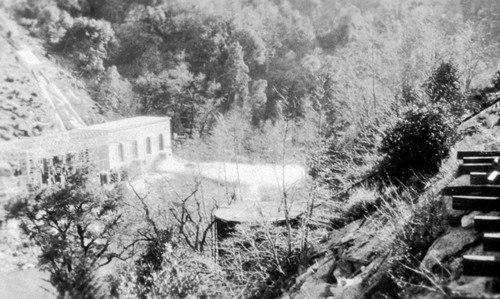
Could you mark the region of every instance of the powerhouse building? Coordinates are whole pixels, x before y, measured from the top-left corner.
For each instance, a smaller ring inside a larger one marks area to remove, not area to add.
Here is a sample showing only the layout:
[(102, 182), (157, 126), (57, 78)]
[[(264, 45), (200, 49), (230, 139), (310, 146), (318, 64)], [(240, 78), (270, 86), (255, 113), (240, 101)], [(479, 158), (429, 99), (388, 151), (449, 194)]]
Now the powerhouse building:
[(172, 153), (171, 121), (169, 117), (161, 117), (139, 116), (90, 126), (69, 131), (22, 139), (0, 143), (0, 196), (5, 196), (40, 185), (62, 182), (68, 174), (83, 166), (92, 167), (98, 170), (100, 180), (102, 184), (112, 183), (140, 173), (151, 167), (156, 160), (169, 157)]

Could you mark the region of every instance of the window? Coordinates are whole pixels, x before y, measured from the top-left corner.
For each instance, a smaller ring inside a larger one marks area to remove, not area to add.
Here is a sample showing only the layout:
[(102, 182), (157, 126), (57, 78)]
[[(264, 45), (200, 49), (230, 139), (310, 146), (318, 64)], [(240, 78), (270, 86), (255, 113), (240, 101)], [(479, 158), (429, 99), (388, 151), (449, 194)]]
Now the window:
[(124, 162), (125, 158), (124, 160), (124, 150), (123, 145), (121, 142), (118, 146), (119, 158), (121, 162)]
[(100, 173), (100, 181), (101, 185), (105, 185), (108, 184), (108, 175), (105, 173)]
[(138, 143), (135, 139), (132, 143), (132, 150), (133, 156), (134, 158), (138, 158)]
[(146, 142), (146, 152), (147, 154), (151, 154), (151, 141), (150, 137), (147, 137)]
[(159, 149), (160, 151), (164, 150), (164, 141), (163, 136), (161, 133), (159, 136)]

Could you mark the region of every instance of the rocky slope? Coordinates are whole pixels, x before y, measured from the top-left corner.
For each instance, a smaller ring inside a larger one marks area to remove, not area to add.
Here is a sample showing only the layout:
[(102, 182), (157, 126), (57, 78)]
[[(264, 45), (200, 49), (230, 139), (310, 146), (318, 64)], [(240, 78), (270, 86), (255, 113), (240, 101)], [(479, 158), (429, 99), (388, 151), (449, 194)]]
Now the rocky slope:
[(103, 122), (105, 119), (97, 113), (98, 109), (84, 88), (84, 84), (65, 69), (57, 64), (54, 58), (48, 55), (41, 42), (37, 39), (30, 36), (26, 29), (17, 24), (7, 13), (0, 9), (0, 142), (14, 139), (40, 135), (46, 132), (51, 132), (68, 129), (59, 119), (64, 118), (65, 113), (57, 104), (58, 98), (63, 98), (76, 114), (87, 124)]
[[(450, 158), (442, 164), (440, 173), (432, 179), (426, 190), (420, 197), (419, 202), (433, 200), (443, 209), (431, 210), (435, 214), (423, 218), (434, 220), (420, 224), (427, 229), (434, 227), (439, 228), (438, 236), (420, 259), (420, 266), (411, 270), (421, 278), (419, 283), (426, 286), (409, 288), (395, 296), (410, 298), (450, 298), (450, 296), (463, 296), (463, 298), (500, 298), (500, 290), (496, 281), (489, 278), (464, 276), (462, 268), (462, 255), (482, 253), (481, 234), (474, 230), (473, 216), (484, 214), (478, 211), (457, 211), (452, 208), (451, 196), (443, 196), (439, 193), (443, 187), (454, 185), (470, 185), (469, 175), (457, 176), (458, 164), (455, 153), (459, 150), (500, 150), (500, 125), (500, 106), (496, 104), (464, 124), (462, 128), (475, 127), (476, 133), (466, 137), (456, 145), (450, 154)], [(411, 211), (419, 203), (406, 206), (407, 213), (383, 210), (379, 210), (366, 219), (355, 221), (338, 230), (333, 231), (318, 251), (318, 257), (314, 265), (304, 271), (281, 298), (285, 299), (314, 298), (383, 298), (382, 293), (387, 293), (393, 287), (387, 278), (392, 275), (397, 279), (398, 274), (389, 272), (397, 262), (397, 244), (393, 242), (398, 230), (397, 224), (405, 225), (403, 218), (412, 216), (418, 210)], [(418, 222), (405, 228), (406, 233), (411, 234), (408, 228), (418, 230)], [(427, 236), (411, 235), (423, 239)], [(488, 213), (493, 216), (499, 213)]]

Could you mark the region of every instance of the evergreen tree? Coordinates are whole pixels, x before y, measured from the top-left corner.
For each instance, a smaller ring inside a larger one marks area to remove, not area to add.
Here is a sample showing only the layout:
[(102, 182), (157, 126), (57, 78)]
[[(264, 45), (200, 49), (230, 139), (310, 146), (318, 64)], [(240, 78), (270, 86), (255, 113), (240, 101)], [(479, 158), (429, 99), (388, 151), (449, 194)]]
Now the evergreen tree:
[(104, 75), (103, 79), (100, 83), (96, 98), (99, 103), (104, 106), (123, 115), (129, 115), (134, 113), (134, 106), (133, 100), (134, 96), (132, 86), (128, 80), (121, 77), (117, 70), (116, 66), (109, 67)]
[(241, 46), (238, 42), (234, 42), (229, 46), (228, 55), (225, 66), (226, 73), (224, 77), (222, 88), (227, 97), (229, 105), (236, 105), (242, 108), (245, 103), (249, 94), (249, 88), (248, 86), (250, 79), (248, 74), (249, 70), (244, 60), (243, 50)]
[(469, 107), (465, 101), (461, 92), (461, 88), (457, 69), (452, 62), (442, 62), (438, 68), (434, 70), (432, 74), (428, 79), (424, 86), (427, 94), (433, 103), (435, 104), (439, 103), (438, 108), (445, 112), (449, 112), (456, 117), (462, 116)]

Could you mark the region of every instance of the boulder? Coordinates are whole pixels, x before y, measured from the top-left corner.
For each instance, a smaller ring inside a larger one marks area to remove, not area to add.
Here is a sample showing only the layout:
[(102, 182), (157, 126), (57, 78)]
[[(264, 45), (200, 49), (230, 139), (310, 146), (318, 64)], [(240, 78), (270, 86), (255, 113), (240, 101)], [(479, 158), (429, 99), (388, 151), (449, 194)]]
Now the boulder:
[(492, 279), (484, 277), (475, 277), (470, 279), (473, 280), (464, 284), (460, 285), (455, 281), (450, 284), (449, 288), (453, 294), (457, 295), (461, 295), (465, 297), (476, 297), (484, 296), (484, 294), (488, 292), (491, 288)]
[(363, 298), (363, 293), (362, 280), (361, 275), (352, 279), (346, 279), (342, 281), (339, 285), (331, 287), (330, 290), (332, 296), (327, 298), (334, 299), (354, 299)]
[(439, 238), (432, 244), (423, 260), (422, 261), (421, 265), (430, 271), (434, 271), (437, 266), (446, 258), (456, 254), (463, 250), (465, 246), (469, 245), (479, 239), (480, 235), (476, 232), (472, 230), (467, 229), (461, 228), (452, 228), (448, 233), (443, 236)]
[(343, 278), (344, 279), (351, 277), (354, 273), (357, 270), (355, 265), (351, 262), (348, 260), (344, 259), (340, 259), (337, 264), (333, 272), (333, 276), (335, 277), (336, 281), (340, 282)]
[(336, 262), (334, 258), (333, 257), (325, 263), (321, 265), (317, 268), (316, 273), (313, 275), (316, 277), (323, 280), (328, 283), (336, 283), (336, 279), (334, 275), (333, 274), (333, 269), (335, 268)]
[(291, 299), (314, 298), (324, 298), (332, 296), (330, 289), (332, 285), (316, 279), (312, 279), (307, 281), (303, 284), (298, 292), (294, 292), (294, 294), (288, 296)]
[(472, 228), (474, 225), (474, 218), (475, 216), (483, 214), (482, 212), (478, 211), (474, 211), (466, 215), (464, 215), (461, 219), (461, 226), (464, 228)]

